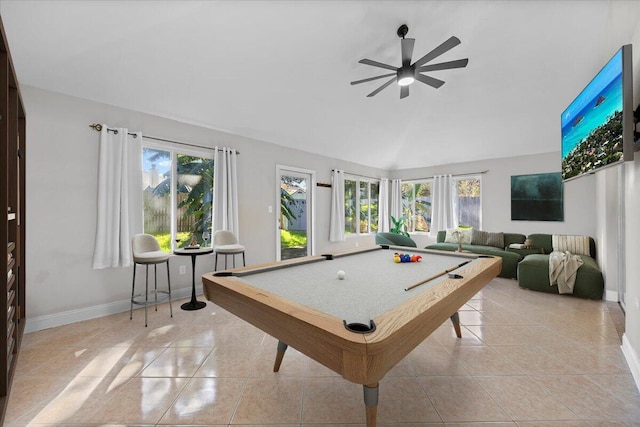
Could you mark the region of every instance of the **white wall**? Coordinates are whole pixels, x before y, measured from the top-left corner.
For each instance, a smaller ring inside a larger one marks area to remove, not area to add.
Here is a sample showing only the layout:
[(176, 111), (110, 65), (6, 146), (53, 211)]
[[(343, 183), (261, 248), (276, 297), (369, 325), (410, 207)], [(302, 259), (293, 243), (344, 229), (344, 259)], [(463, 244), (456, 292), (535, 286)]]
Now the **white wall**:
[(622, 167), (615, 167), (602, 170), (595, 174), (596, 180), (595, 194), (596, 198), (595, 210), (596, 214), (596, 225), (597, 233), (595, 237), (597, 246), (598, 262), (604, 276), (606, 289), (605, 299), (612, 301), (619, 301), (619, 290), (620, 284), (624, 279), (624, 273), (620, 268), (624, 255), (624, 193), (624, 174), (627, 164)]
[[(637, 151), (633, 162), (628, 163), (626, 168), (625, 191), (625, 252), (626, 313), (625, 322), (625, 330), (622, 347), (634, 377), (636, 384), (640, 390), (640, 269), (638, 265), (640, 257), (640, 151)], [(636, 27), (630, 41), (633, 45), (634, 93), (634, 109), (640, 104), (640, 21), (636, 18)], [(638, 13), (632, 15), (637, 17)], [(626, 9), (619, 12), (626, 12)]]
[[(487, 171), (482, 177), (481, 201), (482, 205), (482, 229), (489, 231), (499, 231), (525, 234), (540, 233), (583, 234), (595, 237), (595, 213), (593, 208), (595, 204), (594, 177), (588, 176), (568, 182), (564, 184), (564, 222), (548, 221), (511, 221), (510, 190), (511, 175), (521, 175), (554, 172), (560, 171), (560, 157), (559, 152), (507, 158), (498, 158), (486, 161), (460, 163), (443, 166), (397, 171), (392, 173), (392, 177), (406, 180), (433, 176), (437, 174), (466, 174)], [(501, 155), (497, 152), (496, 157)]]
[[(240, 232), (241, 241), (246, 247), (247, 263), (275, 261), (276, 247), (275, 216), (279, 209), (276, 193), (276, 164), (316, 170), (317, 182), (330, 183), (331, 169), (338, 168), (353, 173), (371, 176), (383, 176), (386, 172), (339, 160), (307, 153), (216, 131), (50, 92), (27, 86), (21, 88), (27, 114), (27, 226), (26, 230), (27, 330), (80, 320), (84, 318), (128, 309), (132, 268), (96, 270), (91, 269), (95, 230), (98, 147), (99, 133), (88, 127), (92, 123), (105, 123), (115, 127), (124, 127), (153, 136), (207, 146), (226, 146), (238, 149)], [(330, 188), (316, 187), (316, 252), (320, 253), (369, 243), (373, 245), (373, 237), (353, 238), (338, 244), (328, 243)], [(179, 265), (185, 265), (190, 272), (190, 258), (181, 257), (171, 260), (173, 290), (178, 294), (188, 295), (191, 274), (177, 275)], [(197, 277), (213, 268), (213, 257), (199, 257), (197, 261)], [(273, 213), (268, 213), (268, 206), (273, 206)]]
[(623, 338), (623, 349), (627, 360), (633, 372), (636, 383), (640, 390), (640, 270), (638, 264), (640, 257), (640, 217), (640, 152), (636, 152), (636, 159), (627, 169), (625, 186), (626, 190), (625, 196), (626, 202), (625, 208), (626, 224), (625, 257), (626, 308), (625, 331)]

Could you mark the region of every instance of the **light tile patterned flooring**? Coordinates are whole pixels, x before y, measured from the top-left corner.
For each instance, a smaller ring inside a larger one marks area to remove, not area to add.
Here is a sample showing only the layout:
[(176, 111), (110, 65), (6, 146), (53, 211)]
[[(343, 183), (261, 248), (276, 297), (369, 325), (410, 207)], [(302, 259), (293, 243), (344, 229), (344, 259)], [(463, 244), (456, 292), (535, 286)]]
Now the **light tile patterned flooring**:
[[(290, 348), (278, 374), (271, 372), (277, 341), (213, 304), (197, 312), (182, 311), (176, 301), (172, 320), (165, 303), (157, 312), (150, 311), (149, 328), (143, 327), (143, 311), (136, 310), (133, 321), (124, 313), (25, 335), (5, 420), (6, 426), (79, 426), (227, 425), (329, 427), (364, 425), (364, 406), (361, 386), (349, 382)], [(440, 426), (525, 427), (640, 426), (640, 397), (619, 345), (624, 319), (617, 304), (539, 293), (518, 288), (516, 281), (496, 278), (462, 308), (463, 339), (457, 339), (448, 321), (402, 361), (380, 383), (379, 426), (413, 427)]]

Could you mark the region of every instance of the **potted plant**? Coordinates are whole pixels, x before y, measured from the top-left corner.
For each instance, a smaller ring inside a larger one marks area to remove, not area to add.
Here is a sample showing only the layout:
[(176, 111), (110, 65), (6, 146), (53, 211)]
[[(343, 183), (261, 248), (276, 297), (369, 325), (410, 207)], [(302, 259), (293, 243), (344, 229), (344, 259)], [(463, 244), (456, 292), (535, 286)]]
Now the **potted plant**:
[(405, 221), (406, 219), (404, 215), (397, 219), (393, 217), (395, 216), (391, 216), (391, 220), (393, 224), (393, 225), (390, 230), (391, 233), (399, 234), (405, 236), (405, 237), (409, 237), (409, 233), (405, 231)]

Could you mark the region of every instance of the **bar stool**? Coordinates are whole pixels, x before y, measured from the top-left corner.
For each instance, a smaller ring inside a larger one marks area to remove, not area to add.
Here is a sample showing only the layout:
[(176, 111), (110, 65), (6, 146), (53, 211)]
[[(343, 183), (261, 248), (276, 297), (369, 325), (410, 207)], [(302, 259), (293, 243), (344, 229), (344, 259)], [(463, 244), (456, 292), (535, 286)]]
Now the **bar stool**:
[[(132, 250), (134, 263), (130, 315), (130, 320), (132, 319), (133, 305), (144, 305), (145, 311), (145, 327), (147, 327), (147, 307), (152, 304), (154, 305), (157, 312), (157, 303), (169, 299), (170, 315), (172, 318), (171, 293), (170, 281), (169, 260), (171, 254), (162, 251), (158, 242), (154, 236), (147, 234), (135, 234), (132, 239)], [(135, 294), (135, 288), (136, 268), (138, 264), (146, 266), (146, 281), (144, 293)], [(159, 291), (157, 287), (157, 264), (166, 263), (167, 267), (167, 274), (168, 286), (167, 291)], [(154, 265), (154, 289), (149, 291), (148, 275), (149, 271), (149, 265)], [(154, 297), (153, 300), (149, 300), (150, 293)], [(163, 295), (159, 301), (158, 294)]]
[(225, 269), (227, 269), (227, 258), (230, 254), (233, 258), (233, 266), (235, 269), (235, 255), (242, 253), (243, 259), (243, 265), (246, 266), (245, 257), (245, 247), (239, 244), (239, 241), (233, 232), (226, 230), (220, 230), (215, 232), (213, 242), (213, 246), (215, 253), (215, 262), (214, 271), (217, 271), (218, 257), (219, 253), (225, 256)]

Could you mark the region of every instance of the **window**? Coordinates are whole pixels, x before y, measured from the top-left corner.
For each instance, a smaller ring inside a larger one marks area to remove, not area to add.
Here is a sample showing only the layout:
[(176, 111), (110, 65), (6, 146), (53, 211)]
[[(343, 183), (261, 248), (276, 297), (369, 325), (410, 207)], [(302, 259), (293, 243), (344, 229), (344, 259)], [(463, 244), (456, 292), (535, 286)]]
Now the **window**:
[(429, 232), (431, 221), (431, 199), (432, 183), (430, 179), (429, 181), (403, 182), (401, 187), (402, 197), (402, 210), (403, 214), (406, 219), (406, 230), (411, 233), (416, 232)]
[[(401, 187), (402, 197), (402, 211), (406, 221), (406, 230), (411, 233), (430, 232), (432, 207), (431, 201), (432, 195), (432, 180), (403, 182)], [(457, 218), (459, 225), (470, 226), (476, 229), (481, 229), (481, 181), (479, 176), (453, 177), (453, 186), (454, 214)]]
[(476, 229), (481, 229), (481, 202), (480, 204), (481, 186), (480, 177), (464, 177), (454, 178), (455, 193), (454, 202), (454, 211), (458, 220), (458, 225), (470, 226)]
[(143, 180), (144, 232), (156, 236), (163, 250), (170, 252), (174, 241), (177, 248), (187, 246), (193, 237), (199, 245), (209, 246), (212, 221), (213, 193), (213, 157), (204, 150), (183, 150), (152, 144), (145, 142), (143, 146)]
[(379, 188), (379, 182), (374, 180), (369, 180), (361, 178), (345, 179), (344, 183), (345, 191), (345, 235), (368, 234), (377, 232), (378, 226), (378, 210)]

